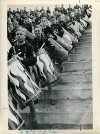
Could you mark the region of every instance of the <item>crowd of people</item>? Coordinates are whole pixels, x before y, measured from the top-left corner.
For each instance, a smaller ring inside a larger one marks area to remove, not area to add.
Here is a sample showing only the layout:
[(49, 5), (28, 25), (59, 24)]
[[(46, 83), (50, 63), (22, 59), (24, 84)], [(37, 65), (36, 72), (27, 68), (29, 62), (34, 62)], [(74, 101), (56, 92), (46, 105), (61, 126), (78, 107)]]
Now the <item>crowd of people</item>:
[[(91, 13), (91, 6), (86, 5), (83, 7), (79, 7), (81, 6), (77, 5), (72, 9), (70, 5), (69, 4), (69, 8), (67, 9), (64, 8), (62, 4), (61, 8), (56, 6), (55, 7), (53, 14), (52, 16), (50, 9), (49, 10), (49, 6), (46, 11), (43, 8), (39, 11), (37, 8), (33, 10), (27, 11), (25, 6), (24, 9), (19, 10), (19, 8), (17, 8), (17, 11), (13, 10), (12, 12), (10, 7), (8, 11), (7, 12), (7, 22), (8, 34), (8, 38), (10, 42), (14, 41), (16, 33), (16, 29), (20, 26), (24, 27), (25, 28), (30, 32), (34, 34), (34, 28), (36, 25), (40, 25), (42, 28), (42, 30), (45, 26), (46, 25), (51, 25), (52, 23), (52, 18), (55, 18), (56, 20), (56, 24), (58, 24), (62, 26), (66, 29), (68, 28), (68, 24), (69, 26), (71, 21), (72, 22), (77, 19), (78, 22), (80, 17), (81, 19), (86, 17), (86, 14), (89, 18)], [(63, 32), (61, 32), (61, 28), (59, 28), (59, 32), (60, 32), (58, 35), (62, 36)]]
[[(9, 100), (9, 119), (8, 121), (9, 129), (21, 129), (24, 123), (24, 122), (17, 110), (17, 104), (23, 109), (28, 106), (30, 107), (30, 111), (33, 121), (33, 128), (37, 128), (37, 124), (34, 104), (38, 102), (38, 97), (41, 89), (47, 86), (48, 88), (48, 93), (51, 106), (56, 104), (54, 99), (52, 96), (52, 83), (58, 80), (59, 76), (55, 68), (55, 63), (62, 65), (63, 61), (67, 60), (68, 53), (74, 48), (79, 41), (84, 31), (90, 24), (90, 18), (92, 13), (92, 9), (91, 5), (75, 5), (72, 9), (70, 5), (66, 10), (63, 4), (59, 8), (56, 4), (52, 15), (48, 6), (46, 11), (42, 8), (41, 10), (35, 9), (28, 11), (25, 6), (23, 10), (22, 8), (20, 11), (18, 7), (16, 11), (14, 10), (12, 11), (10, 7), (7, 13), (7, 24), (8, 50), (8, 67), (9, 69), (8, 74), (8, 78)], [(34, 79), (33, 81), (32, 74), (34, 74)]]

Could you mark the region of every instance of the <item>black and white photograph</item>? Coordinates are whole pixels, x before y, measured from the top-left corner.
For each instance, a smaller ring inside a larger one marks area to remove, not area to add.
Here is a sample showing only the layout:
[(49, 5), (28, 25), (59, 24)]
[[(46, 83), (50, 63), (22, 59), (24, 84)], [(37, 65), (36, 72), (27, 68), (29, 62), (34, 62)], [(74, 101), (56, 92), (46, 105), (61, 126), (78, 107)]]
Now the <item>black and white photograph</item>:
[(8, 130), (47, 130), (51, 129), (60, 130), (78, 130), (93, 129), (93, 101), (92, 78), (92, 5), (88, 4), (66, 4), (62, 3), (58, 4), (48, 4), (42, 5), (42, 1), (40, 5), (23, 5), (8, 5), (6, 13), (7, 13), (7, 64), (8, 70), (7, 74), (8, 88)]

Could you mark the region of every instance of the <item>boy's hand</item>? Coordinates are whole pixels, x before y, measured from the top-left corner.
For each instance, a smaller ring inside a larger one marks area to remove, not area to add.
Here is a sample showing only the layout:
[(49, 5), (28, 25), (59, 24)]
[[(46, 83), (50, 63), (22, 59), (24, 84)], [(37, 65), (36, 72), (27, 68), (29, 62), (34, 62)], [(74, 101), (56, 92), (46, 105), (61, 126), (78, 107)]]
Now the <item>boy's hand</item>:
[(21, 61), (23, 61), (23, 58), (22, 58), (18, 56), (17, 55), (17, 59)]

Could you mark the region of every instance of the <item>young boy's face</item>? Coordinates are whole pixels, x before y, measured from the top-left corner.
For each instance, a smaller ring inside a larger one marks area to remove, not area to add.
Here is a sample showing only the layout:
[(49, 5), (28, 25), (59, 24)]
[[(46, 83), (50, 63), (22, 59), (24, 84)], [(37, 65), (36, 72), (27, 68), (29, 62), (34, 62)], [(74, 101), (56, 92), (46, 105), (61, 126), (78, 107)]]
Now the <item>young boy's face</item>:
[(54, 24), (56, 24), (56, 18), (52, 18), (54, 19), (51, 19), (51, 23)]
[(44, 17), (41, 21), (42, 25), (45, 26), (46, 26), (47, 22), (47, 19), (45, 18)]
[(18, 26), (18, 22), (15, 22), (14, 25), (15, 28), (18, 28), (19, 24)]
[(41, 37), (42, 30), (39, 28), (35, 28), (34, 32), (35, 30), (35, 36), (39, 38), (40, 37)]
[(22, 42), (25, 40), (25, 32), (21, 30), (20, 30), (16, 32), (16, 37), (17, 41)]

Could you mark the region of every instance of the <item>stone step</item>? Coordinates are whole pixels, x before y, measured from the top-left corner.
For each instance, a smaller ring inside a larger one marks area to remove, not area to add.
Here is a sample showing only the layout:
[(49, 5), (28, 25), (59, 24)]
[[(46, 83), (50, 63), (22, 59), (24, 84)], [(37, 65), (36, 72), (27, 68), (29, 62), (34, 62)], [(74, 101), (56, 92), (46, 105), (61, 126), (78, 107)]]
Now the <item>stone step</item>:
[(79, 38), (85, 38), (86, 37), (87, 38), (91, 38), (92, 36), (92, 34), (83, 33), (83, 35)]
[(80, 39), (78, 43), (84, 43), (88, 44), (90, 41), (92, 45), (92, 39), (88, 39), (86, 38), (82, 39), (84, 38)]
[(81, 38), (86, 38), (84, 37), (88, 38), (86, 37), (92, 37), (92, 34), (88, 34), (84, 33)]
[(91, 28), (86, 28), (84, 32), (92, 32), (92, 28), (90, 27)]
[(83, 37), (86, 38), (84, 37), (88, 38), (86, 37), (92, 37), (92, 34), (90, 33), (85, 33), (79, 38)]
[(76, 71), (77, 69), (77, 71), (82, 70), (92, 69), (92, 62), (90, 61), (82, 61), (78, 62), (63, 62), (62, 65), (62, 72), (72, 71)]
[[(57, 80), (56, 82), (52, 84), (53, 89), (57, 88), (58, 90), (63, 89), (65, 90), (66, 89), (72, 90), (71, 89), (75, 90), (79, 89), (83, 90), (84, 89), (92, 89), (92, 82), (91, 81), (85, 82), (71, 82), (63, 83), (59, 83)], [(46, 89), (47, 89), (47, 87), (43, 88)]]
[[(56, 86), (61, 84), (62, 85), (68, 83), (66, 84), (71, 84), (75, 82), (78, 82), (79, 85), (80, 81), (82, 82), (85, 82), (83, 81), (85, 80), (82, 81), (82, 77), (84, 79), (85, 76), (87, 77), (88, 74), (89, 76), (89, 80), (88, 78), (87, 82), (91, 82), (91, 76), (92, 78), (91, 74), (92, 76), (92, 70), (90, 69), (85, 70), (83, 69), (84, 70), (79, 70), (71, 71), (60, 73), (58, 71), (59, 77), (60, 79), (53, 83), (52, 86)], [(78, 78), (81, 80), (76, 80), (72, 81), (74, 79), (75, 79)], [(66, 81), (66, 78), (70, 80)], [(71, 77), (73, 77), (72, 80), (71, 79)]]
[(71, 62), (80, 61), (91, 61), (92, 59), (92, 55), (88, 54), (69, 54), (68, 57), (68, 61), (73, 61)]
[[(71, 90), (70, 88), (70, 90), (65, 87), (67, 86), (61, 86), (63, 87), (59, 86), (60, 87), (57, 86), (52, 88), (53, 89), (53, 93), (52, 91), (53, 95), (52, 98), (58, 100), (74, 99), (88, 99), (92, 98), (92, 90), (90, 89), (86, 89), (88, 88), (84, 89), (83, 88), (81, 89), (76, 89), (76, 90), (72, 88)], [(43, 96), (42, 94), (41, 100), (49, 99), (48, 95), (48, 91), (46, 87), (43, 91)]]
[[(36, 117), (38, 124), (45, 124), (43, 125), (48, 124), (73, 124), (77, 125), (92, 124), (93, 122), (93, 118), (92, 120), (93, 115), (92, 110), (92, 99), (87, 99), (85, 100), (60, 100), (56, 101), (56, 105), (50, 105), (48, 100), (41, 101), (40, 103), (36, 105)], [(24, 118), (26, 117), (26, 115), (30, 113), (28, 106), (26, 109), (22, 110), (19, 109), (19, 111)]]
[(84, 32), (84, 34), (87, 33), (92, 33), (92, 29), (86, 29)]
[(92, 37), (84, 37), (84, 36), (80, 38), (80, 41), (84, 42), (85, 41), (92, 41)]
[(86, 47), (82, 46), (84, 47), (76, 47), (72, 49), (70, 53), (73, 54), (77, 53), (78, 54), (92, 54), (92, 47), (91, 46), (87, 47)]
[(81, 36), (92, 36), (92, 33), (91, 32), (89, 33), (90, 32), (86, 32)]
[(90, 73), (86, 73), (82, 74), (78, 74), (72, 75), (74, 74), (68, 75), (64, 74), (62, 75), (61, 73), (60, 78), (57, 82), (58, 83), (62, 84), (62, 83), (66, 84), (64, 83), (73, 82), (86, 82), (90, 81), (88, 82), (92, 81), (92, 74)]
[[(57, 101), (55, 106), (51, 106), (48, 101), (42, 102), (37, 105), (36, 104), (37, 120), (40, 125), (41, 124), (53, 124), (57, 123), (70, 124), (92, 124), (92, 100), (90, 99), (86, 99), (88, 100), (59, 100)], [(82, 121), (85, 116), (88, 118), (83, 122)]]
[(88, 47), (92, 46), (92, 42), (90, 41), (85, 41), (83, 42), (79, 42), (75, 45), (78, 47)]
[[(93, 129), (93, 124), (85, 124), (81, 125), (69, 124), (61, 124), (55, 123), (57, 124), (44, 124), (46, 125), (42, 124), (38, 124), (38, 128), (44, 130), (45, 132), (44, 128), (45, 129), (49, 131), (47, 132), (50, 133), (48, 132), (56, 133), (56, 130), (54, 130), (54, 129), (61, 129), (59, 130), (64, 129), (67, 130), (65, 129), (69, 130), (71, 129), (72, 130), (76, 130), (74, 129), (78, 130), (89, 129)], [(53, 130), (49, 130), (47, 129), (53, 129)]]
[(82, 70), (78, 70), (65, 72), (63, 73), (59, 73), (59, 75), (64, 76), (76, 75), (87, 74), (92, 74), (92, 69), (84, 69)]
[[(76, 76), (80, 77), (78, 75), (84, 76), (85, 75), (89, 75), (89, 73), (91, 77), (92, 73), (92, 70), (90, 69), (85, 70), (87, 69), (83, 70), (85, 69), (81, 70), (77, 70), (64, 72), (60, 73), (59, 71), (58, 74), (60, 79), (56, 81), (53, 83), (52, 82), (52, 86), (56, 86), (61, 84), (62, 85), (68, 83), (66, 84), (70, 84), (75, 83), (71, 81), (67, 82), (69, 81), (65, 82), (61, 81), (62, 80), (65, 78), (71, 76), (69, 77), (77, 75), (75, 76), (78, 77)], [(78, 84), (80, 83), (79, 81)], [(87, 82), (89, 82), (88, 80)], [(63, 76), (64, 76), (64, 77), (63, 78)], [(74, 78), (75, 78), (75, 77), (74, 76)], [(76, 82), (76, 81), (75, 80), (75, 82)], [(91, 82), (91, 81), (90, 80), (90, 82)], [(82, 88), (82, 87), (81, 86), (81, 88)]]
[[(53, 93), (53, 97), (56, 99), (68, 99), (66, 98), (72, 99), (76, 99), (80, 98), (83, 99), (92, 98), (92, 71), (90, 70), (84, 70), (86, 71), (82, 70), (84, 71), (72, 72), (67, 72), (60, 74), (60, 79), (54, 83), (52, 85)], [(44, 95), (43, 93), (42, 99), (48, 99), (48, 89), (46, 86), (43, 90), (42, 88)]]

